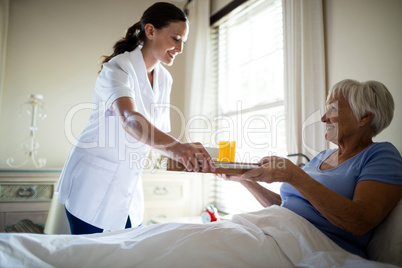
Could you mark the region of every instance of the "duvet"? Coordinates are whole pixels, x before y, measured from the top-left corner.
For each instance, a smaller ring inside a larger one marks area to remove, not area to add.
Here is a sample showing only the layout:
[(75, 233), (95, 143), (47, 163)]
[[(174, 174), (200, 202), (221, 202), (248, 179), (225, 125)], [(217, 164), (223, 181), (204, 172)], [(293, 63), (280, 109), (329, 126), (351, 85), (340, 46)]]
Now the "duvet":
[(272, 206), (259, 211), (236, 215), (229, 221), (222, 221), (206, 224), (193, 224), (171, 223), (160, 224), (100, 234), (84, 235), (47, 235), (14, 233), (0, 234), (0, 267), (140, 267), (284, 267), (396, 267), (391, 265), (367, 260), (344, 251), (306, 220), (289, 210), (278, 206)]

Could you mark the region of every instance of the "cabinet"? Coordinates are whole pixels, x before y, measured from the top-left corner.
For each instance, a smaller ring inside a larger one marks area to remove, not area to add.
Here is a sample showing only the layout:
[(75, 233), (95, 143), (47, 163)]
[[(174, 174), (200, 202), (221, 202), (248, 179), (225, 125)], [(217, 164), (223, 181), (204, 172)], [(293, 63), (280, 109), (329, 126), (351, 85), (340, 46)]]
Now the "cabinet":
[(29, 219), (34, 223), (44, 226), (46, 221), (54, 191), (60, 174), (60, 170), (0, 170), (0, 232), (5, 232), (6, 228), (24, 219)]
[(143, 223), (148, 226), (154, 218), (155, 219), (199, 216), (204, 206), (203, 189), (203, 178), (202, 174), (182, 172), (174, 172), (159, 170), (152, 172), (145, 172), (142, 174), (144, 193), (144, 200), (145, 204), (144, 219)]
[[(212, 193), (206, 195), (204, 191), (205, 187), (205, 180), (203, 174), (180, 172), (172, 172), (157, 169), (152, 171), (144, 171), (142, 175), (143, 183), (145, 208), (143, 225), (149, 225), (152, 219), (165, 219), (165, 221), (172, 218), (200, 216), (203, 209), (209, 201), (206, 197), (210, 197)], [(24, 219), (29, 219), (34, 223), (44, 226), (46, 222), (54, 191), (61, 171), (57, 170), (0, 170), (0, 232), (4, 232), (6, 228)], [(64, 216), (64, 212), (59, 213)]]

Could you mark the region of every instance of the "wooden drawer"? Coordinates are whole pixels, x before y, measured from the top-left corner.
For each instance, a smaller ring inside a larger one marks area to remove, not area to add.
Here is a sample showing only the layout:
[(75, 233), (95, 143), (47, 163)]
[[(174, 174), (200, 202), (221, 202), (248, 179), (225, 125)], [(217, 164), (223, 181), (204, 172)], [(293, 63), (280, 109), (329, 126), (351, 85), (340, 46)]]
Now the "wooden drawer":
[(159, 219), (165, 219), (169, 218), (180, 217), (184, 215), (185, 211), (184, 207), (176, 205), (170, 206), (169, 205), (165, 207), (159, 207), (155, 208), (149, 207), (145, 210), (143, 224), (145, 225), (149, 225), (156, 222), (152, 221), (152, 220)]
[(60, 174), (60, 170), (0, 170), (0, 232), (4, 232), (7, 227), (14, 225), (25, 219), (31, 220), (34, 224), (44, 226), (46, 222), (49, 209), (55, 188)]
[(4, 232), (6, 227), (13, 225), (24, 219), (28, 219), (35, 223), (43, 226), (45, 224), (49, 209), (50, 205), (50, 201), (44, 201), (40, 200), (35, 202), (21, 201), (14, 201), (8, 202), (6, 201), (0, 202), (0, 232)]
[(160, 181), (154, 181), (152, 182), (145, 182), (144, 185), (144, 193), (145, 199), (149, 200), (168, 199), (170, 200), (175, 199), (179, 199), (183, 198), (183, 184), (180, 182), (172, 183)]
[(48, 213), (48, 211), (39, 211), (35, 212), (23, 212), (17, 213), (19, 212), (13, 213), (15, 212), (7, 213), (1, 213), (4, 214), (0, 218), (1, 219), (0, 224), (0, 232), (5, 232), (7, 228), (21, 221), (22, 220), (27, 219), (31, 220), (34, 224), (37, 224), (43, 227), (45, 226), (46, 221)]
[(2, 183), (0, 186), (0, 202), (3, 201), (40, 201), (38, 200), (50, 201), (52, 198), (54, 190), (54, 184), (34, 184), (12, 183)]
[(32, 221), (33, 223), (38, 224), (44, 226), (47, 218), (48, 212), (49, 211), (38, 211), (34, 212), (17, 212), (5, 213), (5, 217), (4, 221), (5, 227), (8, 227), (24, 219), (28, 219)]

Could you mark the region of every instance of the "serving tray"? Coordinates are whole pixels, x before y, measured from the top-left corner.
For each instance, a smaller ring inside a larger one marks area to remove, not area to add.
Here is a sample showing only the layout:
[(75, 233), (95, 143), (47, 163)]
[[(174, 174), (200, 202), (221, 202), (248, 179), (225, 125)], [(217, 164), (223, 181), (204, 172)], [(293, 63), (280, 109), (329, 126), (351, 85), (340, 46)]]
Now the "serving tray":
[[(216, 168), (214, 172), (210, 171), (206, 172), (201, 171), (197, 173), (205, 173), (226, 174), (231, 174), (233, 175), (238, 174), (242, 174), (245, 172), (260, 166), (258, 163), (248, 163), (234, 162), (214, 161), (214, 162)], [(168, 158), (167, 160), (166, 169), (168, 171), (175, 171), (188, 172), (184, 166), (184, 165), (172, 159)], [(194, 171), (189, 171), (192, 172)]]

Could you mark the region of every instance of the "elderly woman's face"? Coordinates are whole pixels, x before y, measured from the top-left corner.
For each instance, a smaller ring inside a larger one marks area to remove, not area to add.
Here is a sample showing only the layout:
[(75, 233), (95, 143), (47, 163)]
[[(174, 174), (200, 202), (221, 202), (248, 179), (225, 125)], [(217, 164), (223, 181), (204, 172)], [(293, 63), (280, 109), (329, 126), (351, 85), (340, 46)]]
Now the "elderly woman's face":
[(325, 139), (335, 144), (339, 144), (339, 142), (347, 139), (357, 134), (358, 130), (358, 123), (347, 100), (341, 94), (335, 96), (331, 96), (328, 100), (326, 106), (326, 112), (320, 120), (326, 124), (326, 130)]

